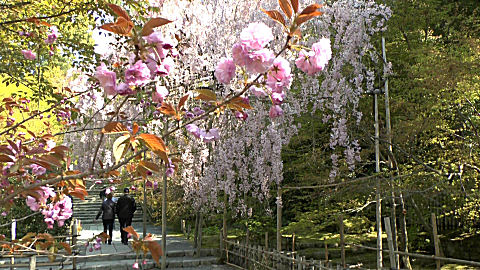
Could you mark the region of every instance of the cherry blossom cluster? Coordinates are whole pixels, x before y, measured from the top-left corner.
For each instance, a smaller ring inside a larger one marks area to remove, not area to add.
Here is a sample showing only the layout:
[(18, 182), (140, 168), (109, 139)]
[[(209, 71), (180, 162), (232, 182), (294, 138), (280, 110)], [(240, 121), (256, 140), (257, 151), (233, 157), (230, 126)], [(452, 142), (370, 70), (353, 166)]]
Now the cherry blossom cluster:
[(38, 200), (31, 196), (27, 196), (26, 203), (32, 211), (37, 211), (41, 210), (48, 228), (52, 229), (55, 221), (57, 221), (58, 226), (63, 226), (65, 221), (69, 219), (72, 215), (72, 203), (71, 198), (67, 196), (63, 196), (63, 199), (54, 203), (47, 204), (47, 200), (50, 198), (52, 201), (56, 198), (56, 194), (52, 187), (40, 187), (40, 190), (36, 191), (38, 195)]
[[(44, 41), (45, 45), (50, 45), (50, 49), (49, 53), (51, 57), (54, 53), (54, 49), (53, 46), (52, 46), (60, 35), (56, 26), (52, 26), (49, 28), (50, 32), (47, 36), (47, 37)], [(30, 60), (35, 60), (37, 56), (36, 53), (31, 50), (23, 49), (25, 50), (21, 50), (21, 52), (25, 59)], [(19, 36), (27, 37), (27, 38), (32, 36), (34, 35), (30, 32), (19, 31)]]
[[(174, 47), (176, 45), (173, 40), (164, 38), (161, 32), (155, 32), (144, 38), (148, 53), (143, 60), (138, 58), (132, 54), (131, 62), (124, 72), (124, 78), (125, 82), (117, 83), (117, 73), (108, 69), (104, 63), (97, 67), (95, 75), (104, 91), (107, 96), (118, 94), (121, 95), (130, 95), (135, 94), (138, 87), (142, 87), (149, 83), (157, 77), (165, 77), (171, 72), (175, 64), (173, 58), (177, 57), (178, 53)], [(157, 103), (161, 103), (168, 94), (168, 90), (162, 85), (157, 83), (156, 89), (152, 94), (152, 99)]]

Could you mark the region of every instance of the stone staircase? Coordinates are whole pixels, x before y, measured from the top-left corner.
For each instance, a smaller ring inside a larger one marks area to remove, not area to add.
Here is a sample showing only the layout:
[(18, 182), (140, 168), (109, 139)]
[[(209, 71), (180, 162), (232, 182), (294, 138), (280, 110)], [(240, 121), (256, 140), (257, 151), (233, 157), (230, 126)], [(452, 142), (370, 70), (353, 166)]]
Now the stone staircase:
[[(99, 196), (100, 192), (103, 188), (99, 187), (96, 188), (88, 191), (89, 195), (83, 200), (73, 197), (73, 218), (77, 219), (81, 221), (82, 226), (87, 227), (92, 224), (102, 223), (100, 215), (99, 220), (94, 220), (102, 204), (102, 200)], [(142, 205), (137, 202), (137, 207), (132, 222), (135, 223), (139, 222), (139, 223), (143, 222), (143, 212)], [(124, 194), (117, 192), (114, 194), (114, 198), (119, 198)], [(119, 223), (117, 218), (115, 221), (115, 227), (119, 229)], [(148, 216), (147, 217), (147, 221), (149, 221)]]
[[(153, 261), (151, 254), (147, 254), (144, 258), (141, 252), (138, 256), (131, 247), (131, 240), (129, 245), (122, 245), (120, 238), (119, 225), (118, 220), (115, 221), (112, 245), (102, 244), (101, 250), (88, 251), (92, 244), (86, 246), (87, 239), (91, 238), (103, 231), (103, 225), (101, 219), (94, 221), (95, 216), (100, 208), (102, 201), (99, 196), (101, 188), (99, 187), (89, 191), (89, 194), (84, 201), (74, 198), (73, 201), (73, 218), (81, 221), (82, 229), (77, 241), (77, 253), (78, 257), (75, 260), (76, 269), (95, 270), (93, 269), (116, 270), (133, 269), (133, 264), (138, 261), (139, 269), (160, 269), (158, 265)], [(191, 269), (206, 270), (210, 269), (223, 270), (231, 270), (230, 266), (219, 265), (218, 250), (214, 249), (202, 249), (199, 256), (195, 255), (195, 250), (190, 242), (182, 237), (167, 234), (167, 256), (166, 265), (168, 269), (175, 270), (187, 270)], [(49, 269), (73, 269), (73, 265), (72, 258), (63, 258), (57, 257), (53, 266), (48, 260), (47, 256), (43, 255), (36, 255), (36, 269), (46, 270)], [(135, 213), (132, 225), (141, 236), (143, 231), (142, 214), (143, 214), (141, 205), (137, 204), (137, 210)], [(157, 241), (161, 244), (161, 238), (162, 232), (160, 227), (148, 222), (146, 224), (147, 232), (153, 234), (153, 239)], [(15, 267), (12, 269), (31, 269), (29, 263), (30, 257), (15, 258)], [(9, 258), (0, 256), (0, 269), (7, 269), (10, 262)], [(119, 197), (121, 194), (117, 193), (115, 196)], [(146, 264), (142, 264), (143, 260), (146, 260)]]

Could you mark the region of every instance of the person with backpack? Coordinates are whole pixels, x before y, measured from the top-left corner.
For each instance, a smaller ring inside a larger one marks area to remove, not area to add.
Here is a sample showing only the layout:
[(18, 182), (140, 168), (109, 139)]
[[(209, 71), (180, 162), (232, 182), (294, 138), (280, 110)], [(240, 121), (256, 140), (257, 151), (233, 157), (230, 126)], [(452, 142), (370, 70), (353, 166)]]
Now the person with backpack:
[(108, 228), (108, 233), (110, 237), (108, 240), (108, 244), (111, 245), (113, 237), (113, 227), (115, 218), (116, 206), (115, 202), (113, 202), (112, 197), (113, 199), (113, 195), (110, 191), (110, 193), (106, 194), (106, 200), (103, 201), (100, 209), (95, 219), (96, 221), (100, 216), (103, 212), (102, 218), (104, 230), (105, 234), (106, 233)]
[(119, 198), (117, 202), (117, 206), (116, 211), (119, 221), (120, 225), (121, 238), (123, 245), (128, 245), (128, 233), (125, 231), (123, 229), (131, 225), (134, 213), (136, 210), (136, 204), (134, 198), (129, 196), (129, 189), (125, 187), (124, 191), (124, 195)]

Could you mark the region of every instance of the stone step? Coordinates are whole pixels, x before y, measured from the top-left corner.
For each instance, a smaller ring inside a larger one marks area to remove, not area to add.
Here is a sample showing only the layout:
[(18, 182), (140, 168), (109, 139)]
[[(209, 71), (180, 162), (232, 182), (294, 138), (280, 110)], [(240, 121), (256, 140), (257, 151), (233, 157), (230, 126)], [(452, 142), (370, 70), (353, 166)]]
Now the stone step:
[[(90, 218), (84, 219), (80, 219), (82, 225), (93, 224), (102, 224), (101, 218), (95, 221), (94, 219), (93, 221), (94, 217)], [(135, 216), (133, 220), (132, 218), (132, 222), (136, 223), (140, 223), (144, 221), (143, 220), (142, 218), (135, 218)], [(118, 219), (115, 219), (115, 223), (118, 224)], [(149, 221), (149, 218), (147, 218), (147, 221)]]

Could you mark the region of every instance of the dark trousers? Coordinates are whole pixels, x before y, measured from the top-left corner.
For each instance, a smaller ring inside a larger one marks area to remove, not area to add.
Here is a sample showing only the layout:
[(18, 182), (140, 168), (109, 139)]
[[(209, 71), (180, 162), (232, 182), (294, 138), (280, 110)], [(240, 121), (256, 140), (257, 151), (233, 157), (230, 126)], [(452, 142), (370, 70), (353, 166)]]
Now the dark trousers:
[(123, 230), (126, 227), (131, 226), (132, 220), (132, 218), (119, 218), (120, 227), (121, 237), (122, 243), (128, 243), (128, 233)]
[(108, 233), (110, 237), (110, 239), (108, 239), (108, 241), (109, 245), (112, 241), (113, 237), (113, 231), (114, 219), (110, 219), (106, 220), (104, 218), (103, 222), (104, 232), (107, 233), (107, 229), (108, 229)]

